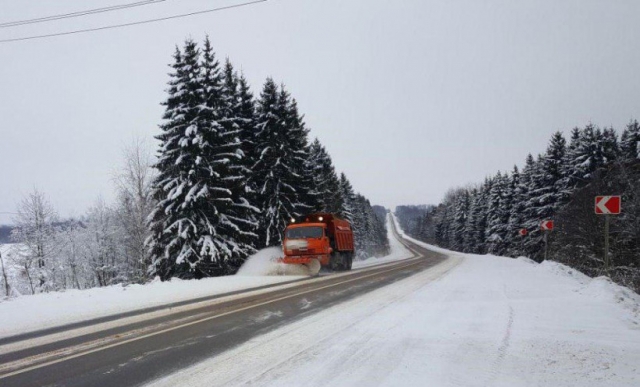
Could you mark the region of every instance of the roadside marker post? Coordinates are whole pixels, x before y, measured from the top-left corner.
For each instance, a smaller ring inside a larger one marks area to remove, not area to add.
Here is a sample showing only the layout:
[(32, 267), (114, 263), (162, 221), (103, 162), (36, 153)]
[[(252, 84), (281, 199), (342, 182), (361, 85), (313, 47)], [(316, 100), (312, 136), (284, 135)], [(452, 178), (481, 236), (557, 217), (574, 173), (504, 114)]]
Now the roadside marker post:
[(527, 234), (528, 234), (528, 230), (525, 228), (523, 228), (519, 230), (518, 233), (520, 235), (521, 245), (520, 250), (521, 248), (521, 254), (525, 255), (525, 250), (524, 239)]
[(544, 255), (545, 262), (548, 258), (548, 233), (554, 229), (554, 221), (552, 220), (543, 220), (540, 225), (540, 229), (544, 232), (544, 242), (545, 246)]
[(608, 196), (595, 196), (595, 215), (604, 215), (605, 219), (604, 236), (604, 270), (608, 273), (610, 267), (609, 248), (610, 215), (617, 215), (621, 213), (621, 196), (617, 195), (612, 195)]

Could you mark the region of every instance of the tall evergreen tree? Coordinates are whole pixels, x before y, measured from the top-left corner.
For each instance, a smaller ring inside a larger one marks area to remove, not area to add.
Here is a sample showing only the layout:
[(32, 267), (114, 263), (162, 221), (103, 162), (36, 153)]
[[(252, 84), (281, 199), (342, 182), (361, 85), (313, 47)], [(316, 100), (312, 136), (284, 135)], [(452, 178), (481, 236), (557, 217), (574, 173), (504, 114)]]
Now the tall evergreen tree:
[(498, 255), (504, 253), (507, 243), (506, 239), (507, 237), (506, 232), (508, 225), (508, 221), (510, 208), (510, 203), (507, 203), (507, 193), (509, 180), (508, 176), (499, 172), (493, 179), (493, 183), (489, 191), (487, 213), (486, 238), (487, 252)]
[(613, 128), (606, 128), (602, 133), (602, 137), (601, 143), (603, 159), (603, 165), (614, 162), (619, 159), (620, 154), (620, 150), (618, 142), (617, 134)]
[(561, 187), (561, 203), (566, 204), (578, 185), (580, 180), (579, 176), (576, 174), (574, 169), (580, 146), (581, 138), (581, 133), (580, 129), (576, 127), (577, 128), (572, 129), (569, 143), (566, 148), (564, 159), (562, 163), (562, 182), (560, 183)]
[(300, 138), (307, 135), (303, 127), (292, 127), (290, 117), (292, 103), (289, 94), (283, 88), (279, 91), (274, 81), (270, 77), (265, 83), (257, 107), (257, 131), (255, 141), (259, 157), (253, 169), (253, 178), (257, 191), (260, 206), (263, 210), (261, 217), (261, 246), (272, 246), (279, 245), (282, 240), (282, 232), (290, 220), (301, 215), (300, 209), (307, 207), (299, 200), (307, 187), (303, 186), (301, 177), (298, 172), (300, 167), (306, 164), (306, 156), (305, 141)]
[(545, 207), (544, 198), (541, 194), (545, 186), (544, 157), (540, 153), (535, 161), (531, 158), (527, 157), (527, 165), (524, 165), (530, 174), (528, 183), (528, 198), (525, 210), (525, 227), (529, 232), (524, 244), (527, 255), (536, 260), (542, 259), (541, 248), (543, 240), (543, 235), (540, 229), (540, 225)]
[(566, 141), (560, 132), (555, 132), (552, 137), (545, 153), (540, 160), (541, 164), (537, 174), (531, 177), (537, 180), (535, 186), (534, 190), (530, 191), (530, 204), (534, 206), (532, 215), (537, 219), (551, 219), (560, 205), (562, 200), (562, 185), (564, 180), (563, 171), (563, 163), (565, 159), (566, 147)]
[(253, 168), (259, 159), (260, 152), (256, 143), (257, 128), (256, 121), (256, 109), (254, 97), (246, 79), (243, 75), (240, 75), (237, 80), (238, 89), (237, 90), (238, 105), (237, 110), (237, 124), (239, 127), (239, 131), (241, 143), (241, 148), (243, 156), (243, 164), (247, 171), (247, 180), (245, 183), (245, 191), (250, 203), (257, 203), (257, 198), (256, 196), (257, 188), (251, 184), (256, 182), (252, 177), (253, 175)]
[(465, 226), (467, 240), (465, 243), (469, 252), (480, 254), (487, 252), (485, 244), (486, 238), (487, 212), (488, 193), (491, 187), (491, 181), (487, 177), (484, 184), (479, 186), (470, 204), (470, 209), (468, 219)]
[(331, 158), (325, 149), (320, 143), (318, 139), (315, 139), (310, 148), (310, 155), (309, 160), (310, 168), (315, 184), (314, 184), (317, 195), (317, 204), (316, 211), (334, 213), (338, 213), (342, 205), (342, 196), (340, 192), (340, 183), (335, 171)]
[[(465, 221), (463, 243), (463, 252), (472, 253), (477, 250), (477, 244), (475, 232), (478, 215), (478, 207), (481, 203), (478, 203), (479, 197), (479, 188), (472, 188), (469, 193), (469, 198), (468, 213)], [(426, 229), (426, 224), (422, 226)]]
[(200, 53), (195, 42), (188, 40), (185, 44), (183, 52), (176, 48), (167, 99), (165, 103), (164, 122), (161, 126), (162, 133), (156, 137), (160, 142), (159, 160), (156, 165), (158, 175), (154, 183), (154, 197), (158, 204), (152, 215), (151, 227), (152, 233), (148, 240), (148, 244), (152, 258), (153, 271), (163, 279), (179, 276), (185, 278), (204, 275), (199, 270), (198, 265), (202, 260), (210, 258), (214, 254), (210, 241), (212, 236), (206, 232), (214, 228), (209, 219), (208, 179), (210, 175), (210, 165), (206, 159), (208, 143), (205, 138), (205, 133), (208, 129), (202, 114), (201, 106), (204, 104), (201, 80)]
[(640, 157), (639, 149), (638, 146), (640, 142), (640, 126), (637, 120), (632, 120), (627, 126), (624, 130), (621, 137), (620, 147), (620, 151), (621, 159), (626, 162), (632, 162), (638, 160)]
[(289, 134), (290, 148), (294, 151), (295, 161), (292, 166), (295, 174), (297, 175), (296, 186), (299, 202), (298, 212), (302, 214), (313, 212), (318, 206), (320, 198), (314, 183), (314, 178), (313, 171), (314, 167), (311, 158), (310, 146), (308, 142), (308, 130), (302, 117), (299, 112), (296, 100), (294, 98), (290, 98), (282, 86), (281, 91), (281, 95), (285, 104), (284, 108), (286, 112), (286, 124)]
[(453, 219), (453, 223), (451, 231), (452, 235), (451, 239), (451, 247), (456, 250), (461, 251), (464, 249), (465, 228), (467, 220), (470, 203), (470, 197), (469, 193), (466, 189), (462, 189), (456, 194)]
[[(214, 152), (211, 157), (217, 167), (216, 174), (212, 175), (212, 186), (216, 184), (222, 189), (226, 189), (230, 197), (226, 200), (221, 200), (216, 209), (218, 213), (212, 214), (220, 219), (218, 227), (220, 233), (226, 237), (230, 248), (227, 254), (227, 263), (226, 268), (228, 272), (235, 272), (240, 266), (247, 255), (255, 251), (253, 246), (257, 237), (256, 233), (258, 208), (253, 205), (251, 196), (247, 186), (251, 171), (247, 164), (245, 152), (246, 147), (245, 140), (252, 132), (253, 128), (245, 126), (243, 101), (240, 94), (239, 85), (240, 81), (230, 62), (227, 58), (220, 82), (213, 74), (218, 69), (208, 38), (205, 42), (203, 66), (205, 74), (211, 73), (209, 79), (205, 78), (205, 85), (204, 89), (208, 95), (207, 100), (211, 102), (210, 108), (215, 112), (217, 103), (219, 129), (211, 139)], [(243, 133), (246, 129), (250, 133)], [(221, 83), (221, 88), (217, 87)]]
[(527, 179), (529, 176), (522, 176), (517, 166), (515, 165), (511, 174), (510, 185), (512, 204), (510, 209), (507, 233), (509, 239), (508, 254), (515, 256), (522, 255), (522, 236), (518, 233), (524, 227), (524, 217), (523, 215), (528, 197), (528, 189), (527, 184), (523, 184), (523, 180)]
[(342, 198), (342, 206), (338, 214), (344, 219), (349, 221), (353, 221), (354, 214), (355, 210), (355, 194), (351, 184), (344, 173), (341, 173), (340, 177), (340, 181), (339, 185)]

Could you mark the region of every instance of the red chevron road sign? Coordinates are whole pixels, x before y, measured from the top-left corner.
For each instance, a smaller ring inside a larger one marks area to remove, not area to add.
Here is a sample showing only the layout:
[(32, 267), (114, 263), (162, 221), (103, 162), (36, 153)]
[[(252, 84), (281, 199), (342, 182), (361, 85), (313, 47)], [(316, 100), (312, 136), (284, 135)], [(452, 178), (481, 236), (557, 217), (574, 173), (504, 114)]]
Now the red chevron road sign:
[(554, 221), (552, 220), (543, 220), (541, 223), (540, 228), (541, 230), (546, 231), (550, 231), (554, 229)]
[(616, 195), (611, 196), (596, 196), (595, 201), (595, 214), (609, 214), (616, 215), (621, 213), (621, 197)]

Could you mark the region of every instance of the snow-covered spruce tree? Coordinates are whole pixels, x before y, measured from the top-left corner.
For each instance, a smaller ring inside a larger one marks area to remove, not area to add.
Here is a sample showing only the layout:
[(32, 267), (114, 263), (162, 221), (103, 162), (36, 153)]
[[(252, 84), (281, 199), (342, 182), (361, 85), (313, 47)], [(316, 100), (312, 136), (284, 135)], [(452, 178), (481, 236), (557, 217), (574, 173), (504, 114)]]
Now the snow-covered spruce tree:
[(273, 79), (267, 78), (257, 104), (256, 124), (257, 128), (255, 143), (259, 157), (253, 168), (252, 183), (257, 188), (258, 204), (262, 211), (259, 229), (260, 234), (259, 247), (280, 245), (282, 238), (282, 232), (291, 219), (300, 215), (299, 209), (303, 206), (298, 197), (300, 177), (297, 173), (297, 167), (305, 164), (304, 150), (296, 147), (297, 142), (291, 141), (289, 128), (287, 126), (287, 109), (290, 104), (290, 98), (284, 89), (280, 93)]
[(353, 231), (357, 257), (362, 258), (367, 258), (370, 254), (370, 245), (372, 237), (372, 231), (371, 227), (372, 225), (369, 221), (368, 217), (366, 200), (363, 196), (354, 196), (353, 199), (350, 219)]
[(526, 255), (535, 260), (541, 261), (543, 258), (543, 234), (540, 229), (541, 215), (544, 204), (541, 200), (541, 196), (534, 194), (541, 191), (544, 187), (543, 155), (539, 154), (536, 160), (528, 156), (525, 167), (529, 175), (527, 191), (529, 192), (524, 214), (525, 216), (525, 227), (528, 231), (528, 235), (525, 239), (524, 244)]
[[(212, 102), (212, 112), (219, 111), (221, 116), (218, 121), (223, 129), (218, 133), (217, 146), (213, 146), (214, 152), (218, 153), (212, 157), (219, 160), (216, 172), (220, 176), (218, 180), (222, 181), (221, 187), (229, 190), (231, 202), (222, 203), (225, 212), (220, 214), (221, 226), (225, 228), (228, 241), (233, 243), (234, 248), (226, 263), (227, 274), (234, 272), (240, 267), (247, 255), (255, 251), (253, 246), (257, 241), (257, 217), (260, 211), (253, 203), (255, 199), (248, 184), (251, 173), (250, 159), (245, 160), (248, 147), (247, 143), (254, 134), (252, 118), (252, 103), (246, 89), (246, 82), (240, 79), (227, 58), (224, 69), (222, 89), (222, 102), (220, 108), (216, 109)], [(208, 38), (205, 42), (203, 69), (218, 67), (214, 63)], [(210, 98), (215, 101), (217, 97), (212, 94)], [(215, 90), (209, 87), (205, 90)]]
[(640, 142), (640, 126), (637, 120), (632, 120), (627, 126), (624, 130), (621, 137), (620, 146), (620, 156), (623, 162), (632, 162), (637, 161), (640, 157), (638, 146)]
[(285, 124), (288, 129), (290, 146), (297, 161), (293, 163), (292, 168), (297, 177), (296, 185), (299, 203), (298, 212), (302, 214), (313, 212), (319, 205), (319, 194), (316, 189), (313, 174), (314, 166), (308, 140), (308, 135), (309, 131), (306, 127), (303, 117), (299, 112), (295, 98), (290, 98), (282, 85), (280, 94), (283, 101), (290, 101), (284, 105), (285, 113)]
[[(501, 231), (503, 240), (503, 244), (499, 255), (508, 255), (508, 252), (511, 248), (512, 244), (516, 243), (517, 230), (511, 230), (510, 225), (510, 218), (511, 216), (515, 198), (515, 188), (514, 177), (508, 173), (503, 174), (504, 183), (503, 184), (503, 189), (501, 201), (501, 212), (502, 220)], [(516, 169), (515, 174), (519, 173)], [(520, 178), (517, 175), (516, 178)]]
[(446, 199), (447, 207), (448, 207), (447, 214), (446, 222), (448, 223), (448, 231), (447, 238), (448, 248), (453, 249), (456, 244), (457, 234), (457, 229), (456, 216), (458, 212), (459, 197), (463, 191), (463, 189), (457, 188), (458, 189), (451, 190)]
[(493, 183), (490, 178), (486, 178), (484, 183), (478, 189), (474, 202), (474, 206), (470, 210), (469, 218), (466, 227), (466, 229), (469, 234), (469, 239), (467, 242), (470, 247), (473, 248), (472, 252), (478, 254), (482, 254), (486, 253), (486, 238), (487, 222), (489, 193)]
[(342, 206), (338, 214), (344, 219), (349, 221), (353, 221), (355, 208), (355, 193), (351, 184), (344, 173), (340, 173), (340, 191), (342, 198)]
[(542, 172), (543, 186), (540, 191), (530, 193), (539, 196), (540, 206), (538, 216), (543, 219), (551, 219), (562, 203), (562, 183), (564, 179), (563, 171), (564, 173), (563, 163), (565, 159), (566, 147), (566, 141), (560, 132), (555, 132), (552, 137), (542, 160)]
[(518, 233), (524, 226), (524, 214), (526, 203), (528, 199), (528, 185), (523, 183), (529, 176), (521, 174), (517, 166), (514, 165), (509, 184), (510, 188), (512, 204), (510, 208), (509, 219), (507, 229), (507, 235), (509, 240), (509, 244), (507, 248), (507, 254), (515, 257), (523, 254), (523, 247), (522, 249), (523, 239), (527, 236), (522, 236)]
[[(243, 164), (248, 171), (247, 180), (245, 183), (245, 193), (247, 200), (254, 205), (257, 205), (259, 198), (257, 194), (257, 188), (255, 185), (255, 181), (252, 177), (254, 173), (253, 168), (258, 161), (260, 156), (260, 152), (256, 143), (257, 134), (256, 115), (256, 103), (247, 81), (243, 75), (240, 75), (237, 80), (238, 88), (238, 124), (240, 128), (240, 137), (242, 144), (243, 160)], [(255, 219), (257, 220), (260, 215), (256, 214)]]
[(448, 233), (448, 226), (444, 220), (446, 213), (447, 207), (442, 203), (436, 207), (433, 214), (434, 232), (434, 238), (435, 244), (442, 247), (446, 247), (447, 239), (446, 241), (446, 236)]
[(352, 226), (353, 226), (356, 251), (357, 256), (361, 258), (365, 258), (373, 256), (382, 256), (388, 254), (389, 247), (389, 243), (384, 222), (384, 218), (380, 218), (376, 213), (368, 200), (362, 194), (355, 194), (353, 201), (353, 213)]
[(467, 220), (470, 203), (470, 195), (468, 189), (460, 189), (457, 193), (454, 202), (452, 225), (450, 229), (451, 235), (451, 248), (458, 251), (462, 251), (464, 248), (464, 244), (465, 228)]
[(474, 187), (469, 190), (469, 203), (466, 217), (464, 226), (462, 251), (466, 253), (471, 253), (476, 251), (476, 244), (474, 232), (475, 226), (475, 220), (477, 216), (479, 195), (479, 187)]
[(486, 238), (487, 252), (496, 255), (501, 255), (505, 253), (508, 247), (509, 240), (508, 235), (508, 223), (512, 204), (511, 199), (511, 194), (509, 191), (509, 178), (508, 174), (503, 174), (499, 172), (493, 179), (494, 183), (489, 192), (489, 200), (487, 216), (487, 225)]
[(208, 201), (206, 197), (209, 193), (207, 181), (211, 173), (204, 151), (205, 143), (204, 135), (205, 125), (201, 110), (204, 102), (201, 80), (200, 53), (193, 41), (186, 41), (183, 53), (176, 47), (165, 105), (164, 123), (160, 125), (162, 133), (156, 137), (161, 142), (156, 166), (158, 173), (153, 185), (154, 199), (158, 202), (151, 216), (151, 234), (147, 241), (152, 259), (152, 273), (158, 275), (164, 280), (176, 276), (184, 278), (194, 277), (205, 273), (196, 273), (198, 263), (210, 253), (204, 245), (206, 235), (203, 231), (209, 228), (208, 211)]
[(561, 203), (565, 205), (573, 193), (578, 189), (588, 184), (594, 172), (620, 157), (624, 157), (624, 151), (618, 147), (617, 140), (617, 136), (613, 129), (607, 129), (603, 132), (591, 124), (582, 129), (574, 128), (571, 133), (571, 138), (562, 164)]
[(579, 131), (578, 138), (574, 140), (572, 132), (572, 144), (571, 151), (568, 155), (566, 168), (569, 172), (567, 179), (569, 182), (567, 189), (570, 192), (587, 184), (590, 178), (596, 170), (603, 166), (604, 162), (604, 156), (602, 152), (602, 132), (589, 123), (583, 130)]
[(529, 254), (535, 254), (537, 259), (542, 259), (540, 252), (542, 244), (542, 234), (539, 230), (540, 221), (552, 218), (562, 203), (563, 195), (563, 185), (566, 178), (563, 174), (565, 170), (563, 163), (566, 159), (566, 141), (560, 132), (555, 132), (552, 137), (545, 153), (539, 157), (538, 161), (532, 164), (532, 160), (527, 159), (527, 164), (528, 196), (525, 209), (526, 225), (530, 232), (525, 242), (529, 249)]
[(230, 171), (230, 167), (239, 157), (238, 150), (240, 146), (233, 131), (224, 127), (221, 122), (224, 118), (224, 91), (219, 67), (209, 43), (205, 41), (205, 49), (203, 57), (195, 42), (187, 40), (182, 53), (176, 49), (167, 99), (162, 132), (157, 138), (160, 142), (159, 159), (156, 165), (158, 175), (154, 183), (154, 196), (158, 203), (151, 216), (151, 235), (148, 242), (152, 258), (152, 270), (164, 280), (176, 276), (183, 278), (198, 278), (225, 274), (230, 271), (229, 260), (243, 256), (251, 250), (251, 246), (237, 240), (239, 229), (236, 212), (239, 199), (231, 188), (237, 178)]
[(459, 196), (464, 194), (465, 190), (459, 188), (457, 189), (452, 189), (447, 192), (443, 201), (440, 206), (436, 209), (437, 215), (433, 218), (436, 224), (435, 233), (437, 244), (443, 247), (452, 248), (456, 242), (456, 224), (455, 219), (457, 210), (458, 198)]
[(617, 134), (614, 129), (612, 127), (604, 129), (602, 133), (602, 139), (601, 143), (603, 159), (603, 164), (610, 164), (618, 160), (620, 156), (620, 151)]
[(316, 210), (322, 212), (338, 213), (342, 205), (342, 199), (339, 187), (340, 183), (331, 159), (325, 148), (321, 144), (317, 138), (316, 138), (310, 147), (310, 154), (309, 161), (312, 173), (314, 177), (316, 191), (318, 200), (317, 206)]
[(581, 133), (580, 129), (576, 127), (572, 129), (570, 139), (566, 147), (565, 154), (561, 167), (562, 181), (560, 182), (561, 196), (561, 205), (567, 204), (578, 183), (578, 178), (573, 169), (574, 167), (580, 141)]

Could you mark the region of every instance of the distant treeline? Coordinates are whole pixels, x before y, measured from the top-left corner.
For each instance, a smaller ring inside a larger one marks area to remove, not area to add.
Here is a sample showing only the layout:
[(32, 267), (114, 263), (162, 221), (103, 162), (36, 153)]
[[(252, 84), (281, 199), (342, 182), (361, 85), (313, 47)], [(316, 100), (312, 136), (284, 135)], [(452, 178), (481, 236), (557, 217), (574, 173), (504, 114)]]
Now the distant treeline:
[(10, 243), (11, 241), (11, 233), (13, 229), (13, 226), (5, 225), (0, 225), (0, 243)]
[[(540, 230), (540, 221), (547, 219), (555, 220), (555, 230), (549, 234), (549, 258), (571, 266), (591, 276), (608, 274), (614, 281), (640, 291), (640, 160), (638, 150), (640, 139), (640, 128), (637, 121), (631, 121), (619, 136), (613, 128), (600, 129), (592, 125), (573, 129), (568, 143), (560, 132), (553, 134), (546, 152), (535, 157), (528, 155), (522, 170), (515, 166), (510, 173), (499, 172), (478, 185), (454, 189), (447, 193), (442, 203), (432, 208), (425, 209), (418, 217), (406, 215), (407, 209), (399, 208), (397, 213), (410, 235), (433, 244), (458, 251), (481, 254), (487, 253), (514, 257), (524, 255), (540, 262), (544, 256), (543, 234)], [(611, 217), (610, 246), (611, 267), (608, 273), (604, 273), (604, 218), (594, 214), (595, 195), (622, 195), (622, 215)], [(529, 233), (523, 237), (518, 234), (520, 229), (526, 229)]]

